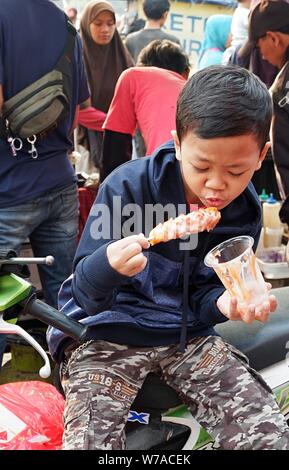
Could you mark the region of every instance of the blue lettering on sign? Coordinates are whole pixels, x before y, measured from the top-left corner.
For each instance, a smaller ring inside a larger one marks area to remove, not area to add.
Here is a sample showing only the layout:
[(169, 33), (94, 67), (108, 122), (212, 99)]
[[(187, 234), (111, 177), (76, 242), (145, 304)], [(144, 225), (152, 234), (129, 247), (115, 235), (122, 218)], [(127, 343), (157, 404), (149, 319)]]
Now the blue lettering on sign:
[(179, 14), (171, 13), (170, 18), (170, 29), (173, 31), (183, 31), (183, 21), (184, 15)]
[(199, 41), (191, 39), (185, 39), (182, 41), (182, 46), (188, 55), (190, 55), (195, 52), (198, 56), (201, 48), (201, 41)]
[(174, 13), (170, 13), (169, 20), (167, 23), (167, 27), (165, 24), (164, 28), (168, 30), (179, 32), (183, 32), (185, 28), (185, 22), (189, 23), (189, 29), (191, 33), (195, 33), (197, 29), (198, 29), (204, 32), (206, 23), (208, 17), (204, 17), (193, 15), (186, 15)]
[[(187, 17), (190, 21), (191, 19), (191, 32), (194, 33), (195, 31), (196, 25), (197, 27), (196, 22), (201, 21), (203, 22), (204, 20), (202, 17), (198, 16), (194, 16), (188, 15)], [(204, 24), (203, 26), (203, 31), (204, 29)]]

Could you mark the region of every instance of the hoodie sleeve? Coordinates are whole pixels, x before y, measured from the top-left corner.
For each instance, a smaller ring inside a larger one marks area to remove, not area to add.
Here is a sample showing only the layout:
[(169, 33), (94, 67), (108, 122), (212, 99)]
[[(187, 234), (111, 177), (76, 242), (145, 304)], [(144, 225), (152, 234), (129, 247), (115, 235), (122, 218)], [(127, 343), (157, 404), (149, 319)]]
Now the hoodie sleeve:
[(121, 238), (121, 234), (116, 233), (115, 227), (122, 222), (115, 220), (116, 213), (121, 213), (121, 198), (117, 197), (117, 202), (120, 206), (117, 211), (113, 205), (113, 198), (117, 195), (108, 184), (101, 186), (97, 197), (92, 208), (88, 219), (76, 253), (73, 269), (72, 292), (75, 302), (89, 315), (93, 315), (110, 307), (114, 300), (118, 286), (130, 282), (130, 278), (119, 273), (111, 267), (107, 257), (107, 246), (114, 241)]
[(217, 276), (214, 276), (210, 283), (202, 286), (195, 286), (197, 287), (195, 291), (191, 297), (191, 307), (201, 322), (207, 325), (213, 325), (224, 322), (229, 319), (223, 315), (218, 308), (216, 304), (217, 299), (224, 293), (225, 289), (224, 287), (218, 279)]

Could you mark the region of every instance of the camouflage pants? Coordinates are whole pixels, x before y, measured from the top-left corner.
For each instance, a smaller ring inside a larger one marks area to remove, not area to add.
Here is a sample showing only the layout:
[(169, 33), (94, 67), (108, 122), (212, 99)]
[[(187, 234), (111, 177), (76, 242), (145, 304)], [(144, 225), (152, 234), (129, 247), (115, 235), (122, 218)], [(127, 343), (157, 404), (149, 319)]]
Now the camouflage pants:
[(275, 401), (273, 393), (258, 373), (249, 367), (246, 356), (232, 346), (226, 343), (220, 337), (211, 336), (195, 338), (188, 342), (186, 353), (179, 353), (177, 345), (163, 346), (152, 348), (134, 348), (102, 341), (93, 341), (73, 352), (62, 374), (62, 383), (66, 396), (66, 405), (64, 415), (65, 427), (63, 449), (88, 449), (117, 450), (125, 448), (124, 428), (130, 407), (149, 372), (157, 372), (176, 391), (191, 410), (195, 418), (215, 439), (216, 445), (224, 449), (289, 449), (289, 428)]

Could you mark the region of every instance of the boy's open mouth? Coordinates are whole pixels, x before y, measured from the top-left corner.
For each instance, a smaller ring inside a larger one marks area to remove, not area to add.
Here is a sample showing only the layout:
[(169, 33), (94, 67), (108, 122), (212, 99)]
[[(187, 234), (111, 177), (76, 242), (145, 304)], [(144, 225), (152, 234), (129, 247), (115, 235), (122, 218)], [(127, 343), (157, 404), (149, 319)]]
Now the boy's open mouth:
[(223, 200), (218, 198), (206, 198), (206, 205), (217, 208), (222, 206), (227, 202)]

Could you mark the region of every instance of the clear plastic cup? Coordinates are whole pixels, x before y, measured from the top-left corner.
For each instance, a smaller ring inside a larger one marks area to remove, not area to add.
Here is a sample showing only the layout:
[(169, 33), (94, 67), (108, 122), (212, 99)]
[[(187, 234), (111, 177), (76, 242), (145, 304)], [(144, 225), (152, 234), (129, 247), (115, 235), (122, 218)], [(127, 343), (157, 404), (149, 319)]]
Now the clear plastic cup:
[(248, 236), (239, 236), (228, 240), (220, 244), (211, 250), (205, 257), (204, 262), (206, 266), (213, 268), (225, 287), (229, 292), (232, 297), (236, 297), (238, 301), (238, 308), (244, 312), (248, 311), (248, 307), (253, 304), (258, 308), (263, 302), (268, 301), (269, 294), (263, 276), (261, 272), (255, 255), (252, 249), (254, 241), (252, 237)]

